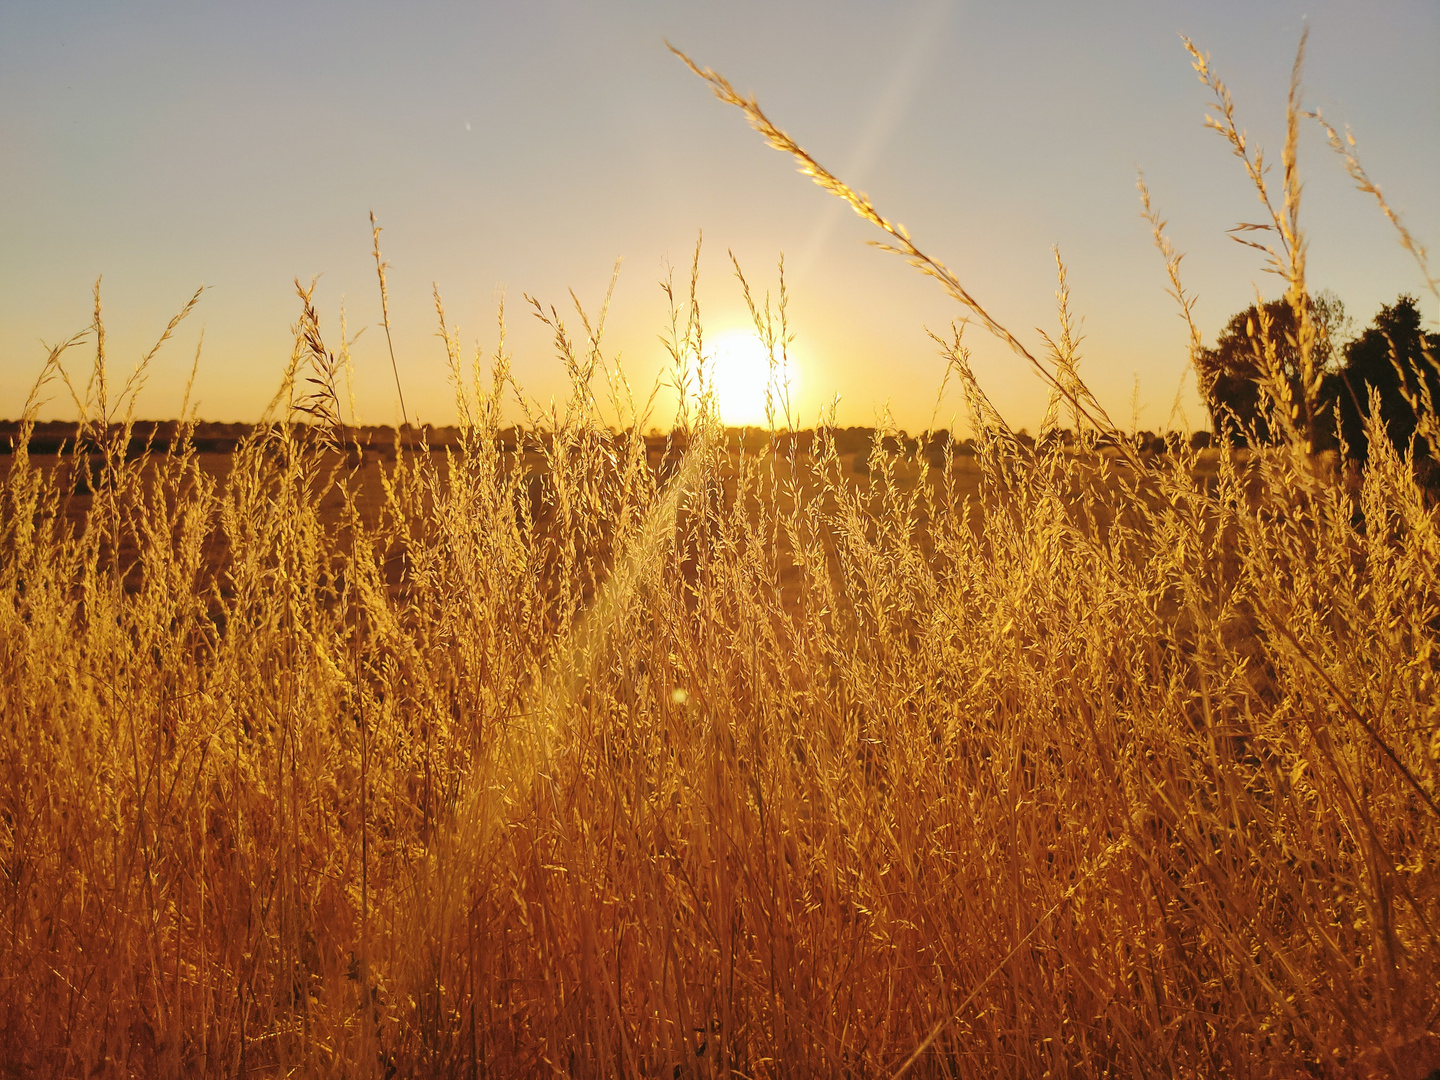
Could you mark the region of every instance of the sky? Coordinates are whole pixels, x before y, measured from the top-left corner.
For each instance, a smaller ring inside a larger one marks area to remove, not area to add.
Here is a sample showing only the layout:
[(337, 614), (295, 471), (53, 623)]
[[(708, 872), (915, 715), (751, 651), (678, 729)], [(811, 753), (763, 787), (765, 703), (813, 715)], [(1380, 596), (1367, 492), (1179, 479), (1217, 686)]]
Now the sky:
[[(0, 5), (0, 419), (21, 414), (50, 345), (88, 327), (99, 277), (112, 380), (123, 380), (198, 286), (202, 300), (153, 361), (135, 415), (173, 418), (199, 347), (193, 402), (202, 420), (255, 421), (275, 392), (292, 349), (296, 283), (318, 275), (315, 296), (327, 344), (339, 345), (342, 303), (353, 345), (356, 420), (391, 425), (401, 415), (382, 324), (368, 214), (379, 215), (398, 373), (409, 419), (446, 425), (456, 414), (432, 290), (467, 350), (495, 351), (502, 298), (514, 378), (533, 411), (569, 394), (550, 330), (531, 314), (531, 296), (584, 338), (572, 293), (593, 321), (620, 262), (602, 345), (643, 402), (668, 378), (666, 276), (683, 292), (701, 234), (699, 294), (708, 350), (739, 372), (748, 317), (730, 259), (738, 260), (758, 299), (776, 295), (784, 255), (796, 417), (807, 426), (830, 411), (841, 425), (951, 426), (964, 413), (933, 340), (965, 312), (902, 260), (865, 244), (879, 235), (770, 147), (665, 48), (667, 40), (759, 100), (771, 119), (946, 264), (994, 317), (1037, 353), (1056, 328), (1054, 247), (1059, 248), (1082, 329), (1080, 372), (1115, 419), (1151, 429), (1206, 426), (1203, 410), (1184, 383), (1187, 337), (1135, 192), (1140, 169), (1168, 226), (1207, 344), (1237, 310), (1284, 291), (1261, 257), (1225, 232), (1263, 212), (1238, 160), (1203, 121), (1209, 99), (1180, 41), (1189, 34), (1233, 93), (1239, 123), (1279, 170), (1287, 86), (1302, 28), (1310, 27), (1302, 103), (1353, 129), (1363, 164), (1418, 240), (1440, 247), (1440, 13), (1433, 0), (1074, 3), (937, 0), (754, 2), (309, 3), (80, 1)], [(1438, 303), (1371, 198), (1356, 191), (1315, 125), (1305, 126), (1300, 151), (1311, 287), (1334, 291), (1361, 329), (1382, 305), (1410, 292), (1433, 326)], [(1001, 344), (972, 324), (964, 333), (980, 383), (1011, 425), (1034, 428), (1046, 408), (1045, 387)], [(52, 383), (41, 417), (73, 419), (76, 405)], [(82, 394), (94, 334), (66, 360)], [(649, 424), (667, 426), (674, 394), (661, 387)], [(753, 422), (738, 396), (727, 421)]]

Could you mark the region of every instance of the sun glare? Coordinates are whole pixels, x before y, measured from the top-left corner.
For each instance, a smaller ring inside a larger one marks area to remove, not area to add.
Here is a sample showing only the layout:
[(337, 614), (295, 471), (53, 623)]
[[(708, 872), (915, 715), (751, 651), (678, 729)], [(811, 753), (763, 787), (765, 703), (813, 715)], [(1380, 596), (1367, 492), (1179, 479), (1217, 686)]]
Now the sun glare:
[(791, 417), (795, 415), (798, 372), (792, 356), (787, 368), (781, 368), (781, 357), (776, 356), (776, 367), (772, 370), (770, 357), (764, 344), (754, 333), (737, 330), (720, 334), (707, 349), (707, 377), (711, 382), (722, 421), (728, 426), (764, 426), (767, 422), (767, 389), (770, 393), (775, 424), (782, 427), (786, 421), (785, 399), (788, 391)]

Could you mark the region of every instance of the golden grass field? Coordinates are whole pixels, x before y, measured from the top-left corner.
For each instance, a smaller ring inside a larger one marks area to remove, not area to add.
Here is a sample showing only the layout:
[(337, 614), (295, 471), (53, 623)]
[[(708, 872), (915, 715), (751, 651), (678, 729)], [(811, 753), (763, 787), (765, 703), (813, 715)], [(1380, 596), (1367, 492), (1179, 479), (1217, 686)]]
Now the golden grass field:
[[(971, 402), (974, 455), (872, 448), (863, 471), (823, 433), (735, 449), (702, 398), (680, 416), (669, 452), (646, 443), (642, 409), (617, 390), (618, 427), (597, 409), (598, 332), (561, 345), (574, 390), (543, 435), (506, 439), (507, 357), (477, 357), (473, 378), (452, 345), (459, 423), (450, 449), (357, 447), (338, 394), (345, 357), (326, 348), (307, 298), (276, 413), (226, 454), (200, 454), (183, 424), (166, 453), (127, 455), (133, 392), (111, 386), (98, 348), (76, 454), (28, 454), (28, 418), (5, 465), (0, 530), (0, 1076), (1133, 1077), (1422, 1077), (1440, 1065), (1440, 519), (1412, 464), (1376, 432), (1367, 464), (1350, 469), (1310, 452), (1303, 430), (1260, 450), (1142, 452), (1109, 422), (1076, 374), (1064, 306), (1055, 356), (1039, 361), (1079, 437), (1021, 442), (988, 410), (957, 343), (949, 356)], [(702, 350), (693, 292), (670, 339), (680, 382)], [(903, 253), (988, 320), (949, 272), (892, 232)], [(58, 386), (63, 346), (41, 376)], [(1154, 220), (1179, 299), (1177, 264)], [(1303, 261), (1286, 279), (1303, 296)]]

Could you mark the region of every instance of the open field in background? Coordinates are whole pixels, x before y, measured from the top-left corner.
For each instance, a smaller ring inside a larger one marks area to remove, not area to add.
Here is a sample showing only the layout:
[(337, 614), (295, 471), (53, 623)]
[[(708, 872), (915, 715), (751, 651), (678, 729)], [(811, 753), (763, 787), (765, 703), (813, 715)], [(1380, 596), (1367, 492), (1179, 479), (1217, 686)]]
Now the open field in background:
[[(1157, 450), (1119, 432), (1079, 377), (1062, 270), (1059, 331), (1043, 361), (996, 324), (954, 277), (711, 72), (695, 70), (1049, 383), (1053, 416), (1071, 411), (1079, 436), (1020, 440), (988, 406), (957, 339), (947, 355), (965, 393), (974, 440), (965, 448), (880, 440), (863, 453), (830, 431), (733, 445), (704, 398), (685, 399), (670, 441), (645, 437), (645, 411), (621, 395), (604, 418), (595, 404), (600, 332), (556, 339), (573, 387), (544, 436), (521, 439), (499, 419), (511, 387), (503, 351), (468, 377), (441, 316), (462, 422), (437, 448), (391, 449), (342, 423), (343, 354), (326, 348), (307, 291), (276, 422), (225, 434), (175, 428), (163, 454), (136, 454), (125, 416), (144, 371), (114, 394), (97, 345), (78, 457), (24, 421), (0, 471), (0, 1076), (447, 1077), (1427, 1077), (1440, 1061), (1440, 528), (1428, 460), (1440, 440), (1433, 401), (1415, 399), (1415, 438), (1397, 450), (1373, 411), (1356, 461), (1313, 452), (1318, 388), (1293, 169), (1271, 237), (1296, 320), (1296, 372), (1282, 372), (1264, 325), (1252, 334), (1270, 440), (1263, 447)], [(671, 340), (678, 387), (702, 364), (694, 287)], [(1176, 299), (1189, 317), (1177, 258), (1151, 214)]]
[[(911, 436), (898, 431), (888, 435), (870, 428), (770, 433), (760, 429), (727, 428), (717, 440), (714, 474), (722, 508), (734, 510), (742, 474), (759, 466), (773, 478), (762, 500), (752, 489), (743, 509), (750, 526), (758, 528), (767, 516), (793, 514), (798, 498), (833, 514), (837, 489), (862, 496), (871, 491), (872, 462), (880, 465), (880, 480), (892, 491), (911, 496), (923, 478), (932, 503), (941, 498), (951, 510), (983, 496), (985, 474), (973, 439), (951, 441), (948, 431)], [(451, 467), (448, 458), (464, 449), (464, 437), (454, 427), (415, 431), (373, 428), (353, 430), (348, 451), (322, 450), (312, 457), (316, 473), (344, 482), (330, 484), (315, 507), (321, 528), (344, 531), (351, 508), (368, 527), (379, 524), (399, 444), (413, 461), (428, 461), (429, 474), (444, 487)], [(55, 510), (71, 529), (83, 530), (105, 484), (105, 455), (94, 447), (76, 456), (77, 424), (53, 422), (36, 426), (30, 435), (27, 459), (61, 495)], [(547, 435), (508, 427), (495, 436), (502, 476), (515, 479), (515, 508), (553, 545), (556, 502), (549, 473), (553, 442)], [(242, 443), (266, 434), (249, 425), (201, 423), (194, 428), (184, 452), (193, 455), (194, 470), (223, 487)], [(172, 441), (178, 449), (182, 426), (174, 422), (136, 424), (127, 437), (121, 425), (111, 433), (143, 486), (161, 477)], [(1127, 460), (1112, 446), (1075, 455), (1072, 434), (1064, 432), (1074, 477), (1067, 498), (1076, 499), (1095, 484), (1113, 487), (1132, 475)], [(675, 474), (688, 440), (678, 432), (645, 435), (645, 467), (652, 483), (662, 483)], [(218, 531), (209, 534), (203, 552), (206, 584), (225, 588), (226, 541)], [(1185, 455), (1185, 467), (1201, 485), (1217, 482), (1221, 452), (1209, 449)], [(0, 482), (7, 480), (20, 423), (0, 421)], [(140, 565), (134, 536), (124, 536), (119, 551), (130, 592), (140, 586)], [(1142, 432), (1141, 457), (1151, 462), (1191, 441), (1177, 435), (1168, 442)], [(921, 500), (911, 525), (916, 539), (927, 553), (931, 550), (927, 503)], [(778, 569), (783, 594), (791, 599), (800, 571), (787, 552)], [(1250, 450), (1236, 447), (1229, 458), (1242, 474), (1252, 475)], [(611, 434), (612, 447), (624, 451), (627, 434)], [(303, 441), (311, 430), (301, 425), (292, 436)], [(981, 517), (971, 508), (972, 527), (981, 528)], [(837, 555), (832, 544), (824, 553), (832, 565)]]

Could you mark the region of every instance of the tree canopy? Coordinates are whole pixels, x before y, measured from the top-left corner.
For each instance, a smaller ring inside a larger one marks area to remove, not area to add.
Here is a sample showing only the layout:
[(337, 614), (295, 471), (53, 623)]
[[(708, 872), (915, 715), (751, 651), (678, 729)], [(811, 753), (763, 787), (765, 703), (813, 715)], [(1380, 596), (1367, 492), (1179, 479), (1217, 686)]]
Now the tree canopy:
[[(1253, 304), (1230, 318), (1214, 347), (1200, 350), (1197, 362), (1216, 434), (1238, 438), (1252, 437), (1261, 442), (1273, 441), (1271, 409), (1264, 390), (1268, 348), (1281, 378), (1288, 385), (1292, 401), (1302, 399), (1301, 362), (1296, 311), (1284, 298), (1258, 305)], [(1312, 358), (1316, 370), (1325, 373), (1336, 367), (1338, 345), (1349, 324), (1342, 301), (1329, 291), (1307, 298), (1311, 322), (1316, 332)]]
[[(1383, 307), (1365, 330), (1353, 338), (1342, 301), (1327, 291), (1307, 299), (1311, 322), (1316, 332), (1312, 360), (1320, 378), (1314, 422), (1316, 446), (1334, 447), (1343, 442), (1349, 457), (1365, 459), (1369, 451), (1365, 428), (1373, 393), (1390, 442), (1401, 451), (1408, 446), (1416, 428), (1415, 404), (1427, 398), (1440, 405), (1440, 335), (1423, 331), (1417, 298), (1405, 294)], [(1299, 403), (1303, 395), (1296, 311), (1284, 298), (1246, 308), (1230, 318), (1213, 347), (1200, 350), (1197, 365), (1216, 434), (1234, 440), (1274, 441), (1280, 434), (1274, 430), (1277, 390)], [(1265, 388), (1271, 365), (1284, 385)], [(1418, 446), (1417, 453), (1428, 454), (1432, 448)]]
[[(1402, 451), (1408, 446), (1418, 423), (1412, 402), (1421, 403), (1427, 396), (1431, 402), (1440, 403), (1440, 334), (1423, 332), (1417, 298), (1402, 294), (1393, 305), (1384, 305), (1368, 328), (1344, 348), (1344, 363), (1326, 378), (1322, 392), (1334, 411), (1330, 429), (1342, 438), (1350, 457), (1367, 459), (1369, 448), (1364, 429), (1364, 417), (1370, 416), (1373, 390), (1390, 442)], [(1417, 453), (1428, 454), (1435, 448), (1417, 446)]]

